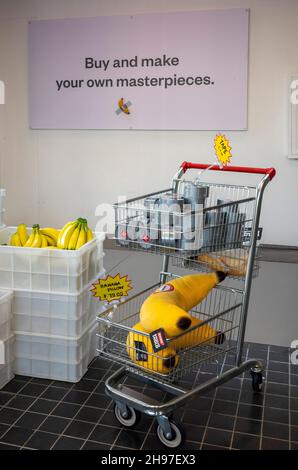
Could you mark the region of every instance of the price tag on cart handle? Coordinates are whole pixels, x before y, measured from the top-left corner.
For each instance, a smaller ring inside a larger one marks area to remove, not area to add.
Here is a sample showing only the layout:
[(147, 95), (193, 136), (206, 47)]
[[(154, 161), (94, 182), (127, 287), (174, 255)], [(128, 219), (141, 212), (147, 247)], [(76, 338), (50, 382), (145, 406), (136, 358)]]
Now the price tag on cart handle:
[(216, 155), (220, 166), (227, 166), (230, 162), (232, 155), (230, 151), (231, 151), (231, 147), (229, 141), (226, 137), (226, 136), (220, 133), (218, 134), (217, 134), (214, 140), (214, 145), (215, 153)]
[(128, 292), (132, 289), (131, 282), (132, 281), (128, 279), (128, 275), (121, 276), (119, 273), (114, 276), (109, 275), (105, 278), (99, 279), (93, 284), (91, 289), (91, 293), (100, 300), (105, 302), (120, 301), (124, 297), (128, 296)]

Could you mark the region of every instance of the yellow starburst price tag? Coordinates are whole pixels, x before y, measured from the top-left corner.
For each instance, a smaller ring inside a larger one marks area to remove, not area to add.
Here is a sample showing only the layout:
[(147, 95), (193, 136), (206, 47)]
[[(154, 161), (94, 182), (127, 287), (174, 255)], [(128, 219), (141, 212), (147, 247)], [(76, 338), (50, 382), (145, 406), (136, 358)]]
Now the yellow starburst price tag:
[(220, 165), (225, 166), (229, 164), (230, 162), (230, 158), (232, 157), (231, 152), (231, 148), (228, 140), (225, 136), (221, 134), (217, 134), (214, 140), (214, 149)]
[(119, 273), (113, 277), (109, 275), (106, 278), (100, 279), (95, 283), (91, 289), (92, 294), (96, 297), (103, 301), (110, 302), (114, 300), (119, 300), (123, 297), (128, 296), (128, 291), (132, 289), (131, 284), (131, 280), (128, 279), (128, 275), (122, 276), (122, 278)]

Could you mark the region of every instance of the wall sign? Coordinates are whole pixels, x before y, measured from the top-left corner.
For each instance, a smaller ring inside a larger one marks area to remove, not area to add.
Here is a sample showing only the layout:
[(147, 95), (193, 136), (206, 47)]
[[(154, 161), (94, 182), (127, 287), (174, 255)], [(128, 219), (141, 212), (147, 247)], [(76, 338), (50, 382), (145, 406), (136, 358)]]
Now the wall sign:
[(32, 129), (161, 129), (240, 130), (247, 129), (248, 9), (227, 9), (219, 10), (89, 18), (33, 21), (29, 23), (29, 124)]

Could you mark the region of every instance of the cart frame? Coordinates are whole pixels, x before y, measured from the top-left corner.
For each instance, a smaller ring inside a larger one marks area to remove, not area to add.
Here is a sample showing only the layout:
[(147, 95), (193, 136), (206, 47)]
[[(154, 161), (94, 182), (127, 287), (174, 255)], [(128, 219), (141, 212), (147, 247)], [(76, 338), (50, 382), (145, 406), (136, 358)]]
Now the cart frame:
[[(176, 192), (181, 179), (188, 169), (209, 170), (223, 172), (237, 172), (254, 174), (264, 176), (256, 187), (256, 194), (252, 220), (250, 247), (248, 253), (246, 273), (242, 292), (243, 296), (239, 326), (235, 366), (206, 382), (198, 385), (187, 391), (173, 383), (166, 383), (153, 376), (138, 374), (133, 369), (126, 365), (115, 372), (105, 381), (106, 392), (115, 402), (115, 413), (118, 420), (126, 427), (132, 427), (138, 418), (136, 412), (141, 412), (157, 418), (158, 424), (157, 436), (166, 447), (174, 448), (179, 446), (182, 441), (182, 432), (172, 419), (173, 411), (195, 397), (211, 390), (248, 370), (251, 371), (254, 392), (261, 391), (263, 366), (261, 362), (255, 359), (242, 361), (243, 349), (253, 274), (262, 201), (265, 188), (275, 175), (275, 168), (253, 168), (232, 166), (222, 167), (215, 165), (211, 166), (187, 162), (183, 162), (172, 181), (172, 191)], [(168, 401), (161, 403), (130, 387), (120, 382), (130, 375), (141, 381), (154, 386), (168, 393), (172, 396)], [(169, 274), (169, 266), (170, 254), (164, 253), (162, 271), (160, 275), (160, 283), (164, 284)], [(102, 314), (97, 318), (100, 322)], [(136, 198), (127, 202), (138, 200)]]

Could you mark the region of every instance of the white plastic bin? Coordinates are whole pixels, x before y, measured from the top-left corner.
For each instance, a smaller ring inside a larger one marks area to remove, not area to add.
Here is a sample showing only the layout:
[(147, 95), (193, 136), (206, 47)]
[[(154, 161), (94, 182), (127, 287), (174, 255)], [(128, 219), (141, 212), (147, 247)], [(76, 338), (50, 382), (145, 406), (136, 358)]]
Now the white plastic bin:
[[(71, 337), (77, 337), (81, 336), (88, 326), (96, 320), (96, 315), (102, 311), (104, 304), (98, 298), (94, 297), (90, 290), (92, 286), (91, 283), (79, 294), (66, 294), (44, 293), (40, 292), (15, 290), (12, 304), (13, 320), (13, 330), (17, 332), (33, 333), (58, 336)], [(105, 273), (103, 270), (94, 280), (104, 277)]]
[(12, 335), (8, 339), (1, 341), (0, 348), (2, 353), (2, 348), (3, 346), (5, 363), (2, 364), (2, 360), (0, 360), (0, 389), (2, 389), (9, 381), (13, 379), (14, 375), (13, 368), (14, 355), (15, 337), (16, 336)]
[(47, 336), (32, 334), (16, 333), (14, 372), (21, 375), (73, 382), (78, 382), (87, 371), (89, 364), (96, 354), (96, 336), (97, 324), (93, 323), (84, 333), (81, 337), (71, 339), (63, 337)]
[(11, 336), (11, 331), (12, 311), (12, 300), (13, 294), (11, 290), (0, 290), (0, 340), (5, 340)]
[(97, 274), (103, 270), (103, 242), (105, 237), (105, 233), (97, 233), (94, 239), (84, 245), (78, 250), (62, 250), (42, 249), (8, 246), (2, 246), (4, 243), (8, 244), (11, 236), (17, 229), (16, 227), (6, 227), (0, 230), (0, 288), (19, 289), (31, 290), (45, 292), (78, 293), (91, 282)]

